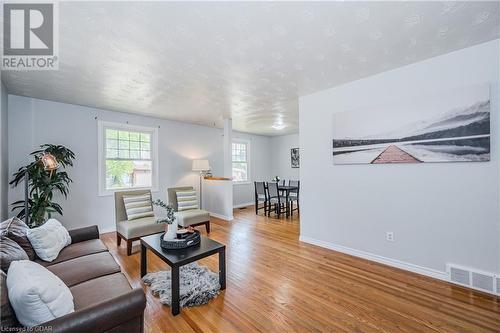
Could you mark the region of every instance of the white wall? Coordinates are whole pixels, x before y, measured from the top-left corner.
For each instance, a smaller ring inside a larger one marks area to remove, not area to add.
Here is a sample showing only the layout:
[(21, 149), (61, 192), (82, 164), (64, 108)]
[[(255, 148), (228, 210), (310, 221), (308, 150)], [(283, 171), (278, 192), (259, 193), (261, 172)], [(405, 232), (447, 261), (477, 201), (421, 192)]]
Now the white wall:
[(234, 200), (233, 205), (237, 207), (243, 206), (254, 203), (254, 186), (253, 181), (268, 181), (271, 177), (271, 152), (270, 137), (257, 135), (253, 135), (237, 132), (233, 132), (233, 140), (237, 139), (241, 139), (250, 141), (250, 174), (251, 182), (244, 184), (235, 184), (233, 187), (233, 196)]
[[(300, 98), (300, 108), (301, 178), (302, 182), (301, 205), (301, 239), (328, 247), (365, 255), (395, 263), (399, 261), (408, 268), (442, 276), (448, 262), (500, 273), (500, 217), (499, 174), (500, 170), (499, 141), (499, 107), (500, 41), (496, 40), (417, 63)], [(491, 89), (491, 161), (482, 163), (438, 163), (391, 165), (332, 165), (332, 114), (382, 104), (394, 99), (430, 94), (455, 88), (489, 82)], [(386, 242), (385, 231), (394, 231), (395, 242)]]
[[(64, 210), (62, 221), (69, 229), (92, 224), (98, 224), (102, 233), (114, 229), (114, 200), (112, 196), (98, 196), (97, 143), (97, 123), (96, 116), (100, 120), (118, 122), (128, 122), (134, 125), (151, 126), (159, 126), (159, 176), (160, 192), (153, 193), (153, 197), (166, 198), (166, 187), (178, 185), (186, 185), (199, 186), (198, 174), (191, 171), (192, 159), (209, 159), (213, 175), (221, 175), (223, 171), (222, 130), (214, 128), (194, 125), (160, 119), (74, 105), (9, 95), (9, 175), (29, 161), (28, 154), (41, 144), (46, 143), (62, 144), (73, 150), (76, 155), (75, 166), (67, 170), (73, 181), (68, 199), (58, 198)], [(267, 137), (248, 135), (259, 151), (267, 151)], [(9, 203), (22, 198), (22, 188), (9, 189)], [(246, 196), (253, 195), (253, 188), (249, 188), (246, 194), (243, 189), (234, 200), (247, 200)], [(259, 166), (260, 153), (254, 159)], [(262, 171), (257, 167), (256, 175)]]
[(8, 113), (7, 92), (5, 87), (2, 82), (1, 87), (1, 93), (0, 102), (1, 106), (0, 119), (0, 187), (0, 219), (3, 220), (7, 218), (8, 214), (8, 206), (7, 202), (8, 194)]
[(272, 154), (271, 158), (272, 162), (271, 168), (272, 172), (272, 177), (278, 176), (282, 179), (289, 180), (299, 180), (300, 175), (300, 168), (291, 168), (291, 154), (290, 149), (299, 147), (299, 134), (288, 134), (290, 135), (276, 136), (271, 138), (271, 146)]

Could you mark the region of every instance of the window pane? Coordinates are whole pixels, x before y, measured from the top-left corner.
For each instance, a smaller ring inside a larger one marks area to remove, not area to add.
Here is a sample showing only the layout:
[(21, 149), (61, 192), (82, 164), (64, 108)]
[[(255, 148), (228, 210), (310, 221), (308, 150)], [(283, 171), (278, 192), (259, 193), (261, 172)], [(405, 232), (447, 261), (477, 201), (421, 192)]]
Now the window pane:
[(129, 150), (119, 150), (119, 152), (118, 157), (121, 158), (126, 158), (126, 159), (130, 158)]
[(143, 161), (131, 160), (127, 161), (117, 160), (106, 160), (106, 189), (132, 188), (137, 187), (152, 187), (152, 174), (151, 161)]
[(247, 181), (248, 179), (248, 174), (247, 170), (248, 166), (246, 162), (233, 162), (233, 166), (232, 170), (233, 180), (236, 181)]
[(247, 160), (247, 144), (233, 143), (232, 146), (232, 161), (237, 162), (246, 162)]
[(118, 131), (116, 130), (110, 129), (106, 129), (106, 138), (109, 139), (117, 139), (118, 137)]
[(106, 142), (106, 148), (118, 148), (118, 141), (115, 139), (107, 139)]
[(140, 133), (134, 132), (130, 132), (130, 140), (133, 141), (139, 141), (140, 139)]
[(118, 150), (116, 149), (107, 149), (106, 152), (106, 158), (117, 158), (118, 156)]
[(141, 151), (141, 159), (149, 159), (151, 158), (150, 153), (149, 151)]
[(127, 131), (119, 131), (119, 139), (122, 140), (129, 140), (129, 132)]
[(119, 149), (129, 149), (129, 141), (124, 141), (120, 140), (119, 143)]
[(141, 142), (141, 150), (145, 151), (149, 151), (150, 149), (150, 143)]
[(142, 133), (140, 135), (140, 141), (145, 142), (150, 142), (150, 136), (152, 135), (148, 134)]
[(132, 149), (135, 150), (140, 150), (140, 142), (136, 141), (130, 141), (130, 145), (129, 146), (132, 151)]
[(130, 158), (133, 159), (141, 159), (141, 155), (139, 150), (130, 150)]

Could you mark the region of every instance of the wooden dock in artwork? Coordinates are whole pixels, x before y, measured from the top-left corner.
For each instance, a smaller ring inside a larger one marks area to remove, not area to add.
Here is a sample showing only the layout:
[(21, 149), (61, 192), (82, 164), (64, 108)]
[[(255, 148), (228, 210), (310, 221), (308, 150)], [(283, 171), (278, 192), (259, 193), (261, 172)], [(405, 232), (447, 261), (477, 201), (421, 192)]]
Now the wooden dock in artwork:
[(394, 145), (392, 145), (387, 148), (381, 153), (371, 162), (372, 164), (391, 163), (419, 163), (423, 161), (421, 161), (398, 147)]

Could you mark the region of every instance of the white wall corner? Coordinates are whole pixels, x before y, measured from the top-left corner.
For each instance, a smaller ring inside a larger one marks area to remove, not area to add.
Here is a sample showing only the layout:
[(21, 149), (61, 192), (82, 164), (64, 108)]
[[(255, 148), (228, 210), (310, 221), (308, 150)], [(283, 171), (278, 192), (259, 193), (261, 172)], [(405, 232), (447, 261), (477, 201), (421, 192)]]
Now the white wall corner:
[(233, 216), (234, 215), (223, 215), (211, 212), (209, 212), (211, 217), (213, 216), (213, 217), (227, 221), (232, 221), (234, 219)]

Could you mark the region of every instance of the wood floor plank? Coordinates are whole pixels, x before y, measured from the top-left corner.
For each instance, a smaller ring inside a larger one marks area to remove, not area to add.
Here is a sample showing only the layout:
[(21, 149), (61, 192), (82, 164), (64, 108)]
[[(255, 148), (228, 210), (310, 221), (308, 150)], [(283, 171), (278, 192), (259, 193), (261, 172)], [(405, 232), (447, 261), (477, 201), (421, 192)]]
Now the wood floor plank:
[[(211, 238), (227, 245), (227, 289), (207, 305), (191, 308), (184, 308), (178, 316), (172, 316), (169, 307), (162, 305), (141, 281), (139, 245), (135, 242), (132, 255), (127, 257), (125, 247), (116, 247), (115, 233), (104, 233), (101, 237), (133, 286), (145, 288), (147, 296), (147, 306), (145, 314), (145, 332), (368, 332), (500, 332), (500, 298), (398, 269), (304, 243), (298, 241), (300, 226), (298, 217), (278, 219), (255, 215), (254, 210), (250, 208), (234, 210), (234, 221), (230, 222), (212, 218)], [(148, 256), (148, 272), (165, 270), (169, 267), (149, 251)], [(199, 261), (214, 271), (218, 269), (217, 255)], [(198, 228), (204, 233), (204, 228)]]

